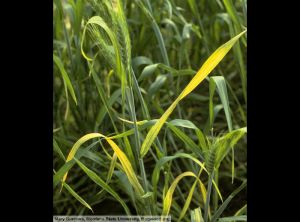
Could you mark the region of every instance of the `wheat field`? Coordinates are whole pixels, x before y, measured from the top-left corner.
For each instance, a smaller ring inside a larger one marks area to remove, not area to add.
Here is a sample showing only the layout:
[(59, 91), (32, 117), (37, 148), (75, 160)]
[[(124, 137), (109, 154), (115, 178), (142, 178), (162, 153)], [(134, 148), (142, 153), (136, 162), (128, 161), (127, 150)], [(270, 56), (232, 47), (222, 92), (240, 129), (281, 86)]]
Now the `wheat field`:
[(173, 221), (221, 222), (247, 221), (247, 63), (247, 0), (94, 0), (54, 0), (53, 5), (53, 190), (53, 215), (170, 215)]

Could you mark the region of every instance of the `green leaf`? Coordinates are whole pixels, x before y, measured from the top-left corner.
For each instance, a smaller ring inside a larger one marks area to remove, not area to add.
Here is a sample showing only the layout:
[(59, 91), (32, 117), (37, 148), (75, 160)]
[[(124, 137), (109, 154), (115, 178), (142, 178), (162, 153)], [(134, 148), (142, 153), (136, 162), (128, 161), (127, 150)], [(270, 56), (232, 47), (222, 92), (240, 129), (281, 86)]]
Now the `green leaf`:
[(199, 142), (199, 146), (201, 147), (203, 152), (206, 152), (208, 148), (206, 142), (206, 138), (202, 131), (197, 127), (196, 127), (194, 123), (188, 120), (180, 119), (175, 119), (168, 122), (166, 123), (176, 126), (187, 128), (194, 129), (198, 138)]
[(229, 196), (218, 209), (213, 216), (210, 222), (216, 222), (217, 220), (226, 208), (232, 199), (243, 189), (247, 186), (247, 181), (244, 181), (237, 189), (232, 192)]
[(225, 7), (231, 19), (232, 19), (234, 23), (238, 28), (238, 30), (241, 30), (241, 21), (240, 23), (239, 18), (236, 10), (232, 2), (232, 0), (223, 0)]
[(120, 196), (106, 183), (94, 172), (87, 168), (85, 165), (75, 158), (74, 158), (76, 162), (80, 167), (94, 182), (100, 186), (106, 191), (112, 195), (116, 200), (120, 202), (120, 203), (123, 207), (127, 215), (131, 215), (129, 208), (127, 206)]
[(208, 216), (210, 212), (210, 201), (212, 188), (212, 184), (214, 176), (214, 172), (213, 170), (212, 174), (209, 175), (209, 178), (207, 188), (207, 192), (206, 199), (204, 207), (204, 220), (207, 221), (208, 221)]
[(134, 72), (136, 72), (137, 74), (138, 68), (142, 65), (149, 65), (153, 64), (152, 60), (150, 58), (143, 56), (138, 56), (132, 59), (132, 65)]
[(170, 26), (174, 29), (175, 33), (175, 35), (173, 35), (174, 37), (178, 42), (179, 43), (183, 42), (182, 41), (182, 39), (176, 24), (170, 19), (166, 18), (161, 21), (162, 24), (166, 24)]
[(59, 69), (63, 78), (63, 80), (64, 80), (71, 95), (73, 99), (77, 106), (77, 101), (76, 96), (74, 91), (73, 86), (69, 77), (65, 69), (64, 68), (62, 61), (61, 62), (60, 58), (53, 54), (53, 59), (55, 63)]
[(76, 198), (80, 203), (89, 209), (93, 212), (93, 211), (90, 205), (82, 198), (67, 184), (64, 182), (63, 185), (69, 192), (72, 196)]
[(78, 0), (76, 1), (75, 16), (75, 25), (74, 30), (77, 35), (80, 35), (81, 23), (83, 15), (84, 4), (82, 0)]
[(58, 153), (58, 154), (62, 160), (66, 161), (66, 160), (63, 153), (62, 152), (55, 139), (53, 139), (53, 145), (54, 151)]
[(199, 128), (197, 127), (196, 127), (194, 123), (188, 120), (182, 119), (174, 119), (168, 122), (168, 123), (175, 126), (179, 126), (181, 127), (193, 129), (197, 130)]
[(209, 103), (210, 111), (210, 124), (212, 128), (213, 118), (214, 118), (213, 113), (214, 113), (212, 107), (213, 109), (213, 97), (215, 90), (216, 87), (224, 109), (226, 118), (229, 131), (232, 131), (232, 122), (230, 112), (229, 101), (227, 91), (226, 83), (224, 77), (220, 76), (214, 76), (210, 78), (210, 85), (209, 83), (210, 91), (210, 105)]
[[(104, 106), (102, 106), (97, 116), (95, 125), (95, 129), (98, 129), (98, 127), (102, 122), (109, 110), (110, 114), (109, 114), (112, 118), (112, 113), (110, 107), (118, 100), (121, 95), (121, 90), (119, 89), (117, 90), (115, 90), (108, 100), (108, 102), (104, 96), (102, 100), (106, 100), (102, 103), (104, 103)], [(99, 79), (95, 79), (95, 82), (97, 86), (98, 80)], [(99, 92), (103, 92), (102, 89), (103, 91), (102, 86)]]
[(227, 154), (232, 146), (233, 148), (234, 146), (244, 135), (247, 131), (247, 128), (245, 127), (243, 128), (241, 128), (228, 133), (222, 137), (217, 140), (216, 143), (217, 150), (216, 155), (216, 166), (219, 166), (221, 162)]
[(164, 64), (166, 64), (168, 66), (170, 65), (166, 48), (165, 46), (163, 37), (160, 31), (159, 27), (156, 22), (152, 14), (151, 5), (150, 7), (150, 2), (147, 1), (148, 6), (148, 10), (144, 5), (143, 2), (139, 0), (136, 0), (137, 5), (141, 8), (143, 12), (149, 20), (150, 21), (155, 34), (156, 38), (158, 42), (160, 51), (163, 58)]
[(157, 64), (152, 64), (145, 67), (142, 72), (138, 79), (139, 82), (145, 79), (150, 77), (156, 70), (160, 69), (173, 73), (178, 73), (178, 71), (177, 70), (170, 67), (164, 64), (160, 63), (155, 63)]
[(163, 86), (167, 79), (167, 76), (165, 75), (158, 75), (156, 78), (156, 79), (150, 86), (148, 90), (148, 95), (150, 99), (154, 94), (156, 94), (159, 89)]
[(146, 198), (153, 196), (153, 192), (146, 192), (141, 198), (145, 199)]
[(230, 222), (243, 221), (247, 221), (247, 216), (245, 215), (240, 215), (242, 216), (238, 216), (226, 217), (220, 218), (219, 217), (218, 222)]
[(192, 24), (188, 23), (187, 22), (184, 26), (182, 33), (182, 39), (185, 40), (189, 39), (190, 37), (190, 32), (192, 29)]
[[(71, 160), (67, 162), (62, 166), (60, 168), (55, 174), (53, 177), (53, 188), (55, 188), (62, 179), (65, 174), (66, 173), (73, 167), (76, 162), (73, 160)], [(79, 150), (76, 155), (76, 158), (79, 159), (83, 156), (85, 156), (86, 151), (87, 152), (99, 142), (97, 141), (86, 147), (84, 148), (86, 149)]]
[(204, 156), (200, 149), (200, 147), (196, 144), (195, 143), (191, 138), (182, 131), (173, 125), (169, 123), (167, 123), (168, 126), (175, 134), (179, 138), (186, 144), (187, 148), (191, 150), (193, 152), (199, 157), (203, 160), (204, 160)]
[[(118, 186), (119, 186), (120, 190), (121, 190), (131, 198), (131, 200), (135, 206), (136, 200), (136, 198), (134, 190), (126, 175), (126, 174), (121, 171), (115, 171), (115, 174), (120, 182)], [(138, 210), (137, 206), (136, 209)]]
[(238, 216), (243, 214), (246, 213), (247, 213), (247, 204), (246, 204), (236, 212), (234, 216)]

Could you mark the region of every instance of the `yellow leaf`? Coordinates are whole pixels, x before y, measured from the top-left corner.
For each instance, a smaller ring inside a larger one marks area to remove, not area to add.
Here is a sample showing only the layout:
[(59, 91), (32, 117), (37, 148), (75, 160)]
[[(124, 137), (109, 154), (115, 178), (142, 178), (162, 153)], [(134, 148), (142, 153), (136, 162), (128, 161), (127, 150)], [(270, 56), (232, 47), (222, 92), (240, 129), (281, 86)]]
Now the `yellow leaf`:
[(232, 47), (235, 43), (246, 31), (245, 30), (218, 48), (205, 62), (197, 73), (177, 98), (170, 106), (161, 117), (150, 130), (147, 135), (141, 147), (140, 153), (141, 157), (145, 156), (149, 150), (154, 140), (157, 136), (161, 128), (175, 108), (179, 102), (197, 87), (206, 77), (219, 63), (224, 57)]
[(185, 172), (176, 177), (175, 179), (169, 188), (165, 197), (163, 201), (163, 207), (162, 216), (167, 216), (169, 213), (171, 207), (172, 197), (176, 187), (179, 181), (183, 178), (187, 176), (191, 176), (196, 178), (196, 180), (199, 184), (203, 183), (201, 181), (193, 172), (188, 171), (186, 172)]
[[(144, 190), (139, 182), (130, 162), (124, 152), (118, 147), (116, 143), (115, 143), (109, 138), (99, 133), (90, 133), (80, 138), (74, 145), (68, 155), (66, 162), (71, 161), (82, 144), (91, 139), (96, 138), (105, 138), (111, 147), (114, 151), (120, 161), (121, 164), (124, 170), (124, 172), (127, 176), (130, 182), (138, 194), (141, 196), (144, 194)], [(64, 183), (67, 177), (68, 171), (67, 171), (64, 176), (62, 180), (62, 183)]]

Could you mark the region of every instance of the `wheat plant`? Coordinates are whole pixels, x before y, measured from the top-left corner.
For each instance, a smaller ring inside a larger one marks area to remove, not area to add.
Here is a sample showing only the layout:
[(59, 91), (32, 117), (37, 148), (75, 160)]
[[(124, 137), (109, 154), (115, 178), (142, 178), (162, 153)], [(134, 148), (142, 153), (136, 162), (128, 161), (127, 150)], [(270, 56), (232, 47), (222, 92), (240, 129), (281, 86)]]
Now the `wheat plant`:
[(172, 215), (172, 221), (216, 222), (221, 221), (247, 221), (247, 208), (246, 190), (247, 182), (246, 136), (247, 130), (247, 84), (246, 80), (247, 18), (247, 4), (245, 0), (201, 1), (189, 0), (76, 0), (54, 0), (53, 21), (53, 65), (54, 69), (53, 134), (53, 207), (55, 215), (108, 215), (112, 214), (135, 215)]

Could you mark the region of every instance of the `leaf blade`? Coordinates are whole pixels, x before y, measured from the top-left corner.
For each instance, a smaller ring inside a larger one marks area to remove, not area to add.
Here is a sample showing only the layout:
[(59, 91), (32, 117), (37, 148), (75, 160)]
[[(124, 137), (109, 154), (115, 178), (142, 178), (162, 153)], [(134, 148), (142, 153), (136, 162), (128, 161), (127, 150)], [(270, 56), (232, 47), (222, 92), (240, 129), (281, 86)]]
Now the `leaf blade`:
[(123, 207), (126, 213), (129, 215), (131, 214), (129, 209), (125, 203), (115, 191), (106, 183), (94, 172), (86, 167), (85, 165), (75, 158), (76, 163), (77, 163), (80, 167), (88, 176), (91, 179), (97, 184), (100, 186), (109, 193), (117, 200), (118, 200)]
[(205, 62), (197, 73), (177, 98), (170, 106), (150, 130), (147, 135), (143, 143), (140, 151), (141, 157), (145, 156), (149, 150), (154, 140), (158, 134), (163, 125), (166, 121), (175, 108), (179, 102), (181, 100), (196, 88), (205, 78), (218, 64), (228, 52), (232, 47), (237, 40), (247, 31), (245, 30), (218, 48)]
[(59, 69), (64, 80), (71, 95), (76, 105), (77, 105), (77, 101), (74, 89), (70, 79), (65, 69), (61, 60), (60, 59), (60, 58), (53, 54), (53, 59), (55, 63)]

